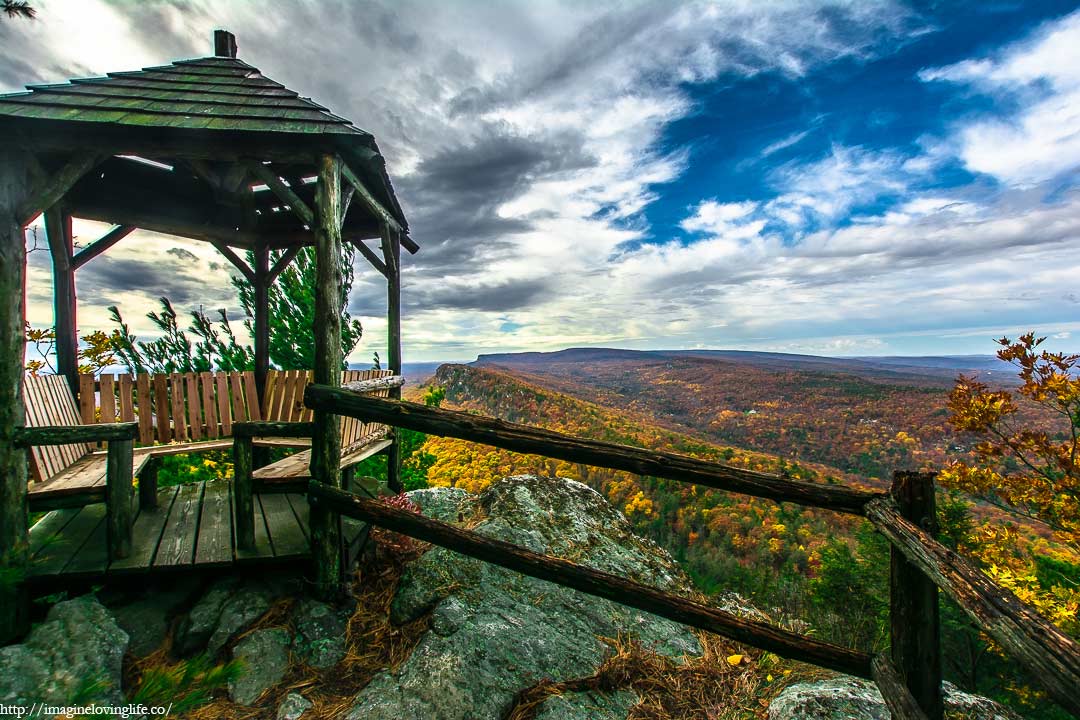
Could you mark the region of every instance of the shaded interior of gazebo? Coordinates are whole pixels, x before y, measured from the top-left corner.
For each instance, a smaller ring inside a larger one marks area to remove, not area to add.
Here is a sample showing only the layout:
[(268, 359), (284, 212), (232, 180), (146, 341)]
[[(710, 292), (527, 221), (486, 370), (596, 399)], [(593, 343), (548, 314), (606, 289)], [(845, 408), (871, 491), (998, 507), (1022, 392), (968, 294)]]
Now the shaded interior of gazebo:
[[(0, 471), (0, 550), (18, 547), (26, 536), (26, 459), (13, 434), (23, 423), (22, 389), (26, 226), (43, 213), (54, 270), (54, 309), (58, 371), (77, 387), (76, 271), (139, 228), (210, 243), (255, 287), (254, 322), (255, 377), (261, 399), (269, 367), (267, 290), (303, 247), (314, 246), (317, 268), (314, 383), (337, 385), (342, 364), (340, 321), (341, 273), (338, 260), (343, 242), (351, 243), (387, 281), (388, 369), (400, 375), (400, 247), (414, 254), (419, 248), (408, 236), (408, 227), (373, 136), (307, 98), (262, 75), (258, 69), (237, 58), (235, 36), (218, 29), (213, 56), (56, 84), (29, 86), (26, 92), (0, 96), (0, 210), (5, 220), (0, 233), (0, 285), (7, 298), (0, 306)], [(338, 425), (316, 411), (312, 447), (312, 476), (333, 482), (338, 470), (333, 456), (339, 449)], [(75, 251), (72, 239), (72, 217), (113, 224), (101, 238)], [(391, 469), (398, 463), (396, 443), (389, 454)]]

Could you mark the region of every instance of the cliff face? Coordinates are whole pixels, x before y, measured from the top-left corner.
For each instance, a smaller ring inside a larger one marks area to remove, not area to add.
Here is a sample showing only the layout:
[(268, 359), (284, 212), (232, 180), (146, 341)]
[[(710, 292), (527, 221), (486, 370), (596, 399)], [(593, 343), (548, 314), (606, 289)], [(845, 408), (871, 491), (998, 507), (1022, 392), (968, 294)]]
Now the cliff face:
[[(511, 710), (518, 694), (544, 681), (562, 681), (595, 675), (611, 648), (602, 638), (630, 638), (662, 656), (673, 658), (702, 653), (696, 635), (675, 623), (465, 557), (437, 547), (424, 554), (406, 570), (393, 601), (391, 620), (403, 624), (431, 612), (431, 628), (400, 668), (377, 675), (358, 695), (349, 720), (398, 720), (404, 716), (500, 720)], [(448, 521), (475, 523), (475, 532), (617, 574), (673, 592), (689, 593), (689, 582), (676, 563), (660, 547), (633, 534), (625, 518), (591, 488), (570, 480), (520, 475), (497, 482), (478, 496), (445, 487), (409, 493), (425, 514)], [(559, 700), (557, 717), (622, 717), (637, 700), (633, 691)]]

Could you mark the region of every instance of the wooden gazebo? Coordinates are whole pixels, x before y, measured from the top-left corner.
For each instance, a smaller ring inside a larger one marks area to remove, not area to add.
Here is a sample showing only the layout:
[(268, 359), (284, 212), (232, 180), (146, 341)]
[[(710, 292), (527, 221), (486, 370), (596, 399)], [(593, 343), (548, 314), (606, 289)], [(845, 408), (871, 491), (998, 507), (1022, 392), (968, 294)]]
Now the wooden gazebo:
[[(58, 370), (77, 389), (76, 271), (137, 229), (142, 229), (209, 242), (255, 286), (254, 340), (256, 385), (261, 399), (269, 367), (267, 289), (303, 246), (315, 246), (317, 272), (314, 382), (337, 385), (342, 361), (338, 308), (341, 291), (340, 255), (342, 242), (350, 242), (388, 280), (388, 368), (400, 375), (400, 247), (417, 252), (373, 136), (273, 80), (237, 57), (234, 35), (220, 30), (214, 32), (214, 56), (57, 84), (29, 86), (26, 92), (0, 96), (0, 284), (6, 300), (0, 304), (0, 547), (3, 565), (17, 568), (27, 539), (26, 458), (15, 429), (25, 421), (22, 394), (24, 346), (25, 227), (43, 212), (54, 271), (54, 309)], [(319, 480), (338, 486), (339, 429), (325, 412), (316, 412), (310, 473)], [(71, 217), (111, 223), (115, 226), (98, 240), (74, 252)], [(0, 638), (9, 637), (14, 621), (12, 597), (0, 590)], [(312, 512), (312, 532), (334, 533), (333, 522)], [(395, 477), (399, 458), (394, 444), (387, 463)], [(248, 250), (254, 255), (251, 265), (241, 257)]]

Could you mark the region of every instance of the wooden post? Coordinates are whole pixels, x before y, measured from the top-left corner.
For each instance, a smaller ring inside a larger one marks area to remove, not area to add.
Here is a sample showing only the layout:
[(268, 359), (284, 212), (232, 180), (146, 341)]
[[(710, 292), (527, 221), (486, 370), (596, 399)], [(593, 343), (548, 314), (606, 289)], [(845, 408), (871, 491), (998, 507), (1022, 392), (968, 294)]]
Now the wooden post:
[[(269, 263), (269, 247), (261, 241), (254, 250), (253, 286), (254, 292), (254, 374), (257, 398), (263, 418), (266, 416), (266, 387), (269, 368), (269, 318), (268, 293), (271, 282)], [(255, 447), (252, 456), (253, 467), (262, 467), (268, 464), (270, 459), (269, 447)]]
[(28, 161), (20, 152), (9, 146), (0, 146), (0, 297), (4, 298), (0, 305), (0, 564), (7, 579), (0, 583), (0, 646), (22, 635), (27, 628), (28, 605), (25, 587), (18, 578), (25, 573), (28, 542), (27, 513), (27, 474), (25, 450), (15, 445), (15, 428), (25, 423), (22, 395), (24, 346), (25, 243), (23, 226), (18, 217), (20, 206), (25, 203), (29, 181)]
[(78, 395), (78, 358), (77, 307), (75, 285), (75, 270), (72, 262), (73, 254), (72, 220), (70, 214), (57, 204), (44, 211), (45, 229), (52, 259), (53, 273), (54, 324), (56, 339), (57, 372), (66, 377), (73, 395)]
[(133, 484), (132, 480), (133, 458), (133, 440), (109, 440), (107, 450), (106, 497), (107, 533), (110, 559), (126, 558), (130, 554), (132, 546), (133, 504)]
[[(943, 708), (938, 589), (934, 582), (906, 559), (900, 550), (893, 546), (891, 550), (890, 594), (891, 654), (893, 664), (903, 679), (910, 693), (929, 720), (942, 720)], [(891, 493), (903, 517), (934, 535), (937, 531), (933, 473), (895, 472)]]
[(248, 550), (254, 548), (253, 458), (253, 437), (236, 434), (233, 439), (234, 459), (234, 473), (233, 486), (236, 541), (238, 549)]
[(158, 506), (157, 497), (157, 488), (158, 472), (162, 461), (157, 457), (151, 457), (147, 461), (139, 475), (139, 504), (141, 509), (147, 510), (156, 508)]
[(254, 342), (254, 374), (258, 400), (264, 415), (266, 408), (261, 406), (265, 401), (266, 384), (269, 367), (269, 358), (268, 291), (270, 282), (269, 275), (269, 250), (265, 243), (259, 243), (254, 250)]
[[(319, 161), (319, 173), (316, 195), (315, 251), (316, 255), (315, 320), (314, 335), (315, 343), (314, 382), (339, 387), (342, 363), (340, 305), (342, 288), (340, 215), (341, 179), (340, 159), (333, 155), (323, 155)], [(340, 515), (324, 506), (311, 507), (310, 523), (315, 589), (316, 595), (325, 600), (334, 599), (339, 593), (342, 580)], [(311, 476), (315, 481), (337, 488), (341, 487), (339, 418), (323, 409), (314, 412), (314, 428), (310, 466)]]
[[(402, 358), (401, 335), (401, 325), (400, 242), (399, 234), (383, 223), (382, 234), (384, 261), (387, 271), (387, 291), (388, 359), (389, 369), (396, 375), (401, 375)], [(387, 450), (387, 483), (390, 490), (397, 493), (403, 491), (400, 475), (401, 461), (402, 461), (399, 441), (395, 432), (393, 443)], [(390, 398), (401, 399), (400, 386), (390, 390)]]

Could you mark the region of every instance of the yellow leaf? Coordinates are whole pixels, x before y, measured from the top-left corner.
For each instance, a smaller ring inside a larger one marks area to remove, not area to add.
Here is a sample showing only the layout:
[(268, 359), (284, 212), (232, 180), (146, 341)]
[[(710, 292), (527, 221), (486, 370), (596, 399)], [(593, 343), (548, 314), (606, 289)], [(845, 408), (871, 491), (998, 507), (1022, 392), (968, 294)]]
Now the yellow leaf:
[(768, 682), (772, 682), (773, 680), (774, 679), (772, 674), (768, 674), (766, 679), (767, 679)]
[(727, 661), (730, 665), (735, 666), (739, 665), (743, 661), (744, 657), (742, 654), (734, 654), (727, 657)]

